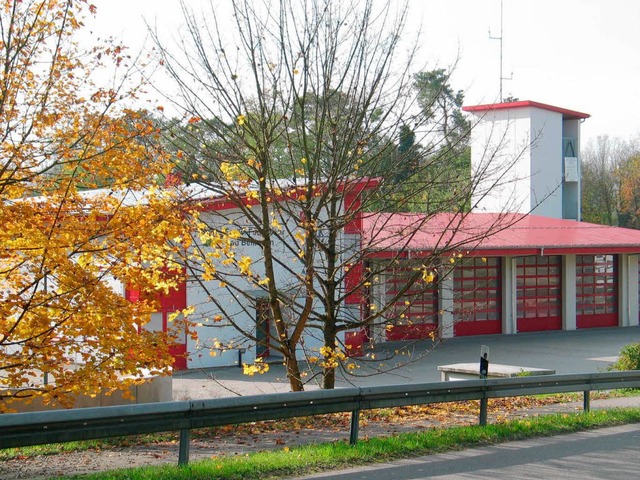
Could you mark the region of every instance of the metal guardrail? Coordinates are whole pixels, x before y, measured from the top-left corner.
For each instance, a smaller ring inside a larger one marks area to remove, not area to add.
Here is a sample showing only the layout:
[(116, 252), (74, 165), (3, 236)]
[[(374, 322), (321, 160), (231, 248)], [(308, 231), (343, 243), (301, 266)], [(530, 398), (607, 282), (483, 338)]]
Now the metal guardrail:
[[(589, 411), (589, 391), (640, 387), (640, 371), (537, 376), (446, 382), (324, 390), (215, 399), (116, 406), (54, 411), (7, 414), (0, 415), (0, 448), (4, 448), (170, 431), (180, 431), (179, 464), (187, 464), (189, 457), (190, 430), (198, 428), (344, 412), (351, 412), (350, 443), (355, 444), (358, 438), (359, 415), (362, 410), (413, 405), (567, 392), (584, 392), (584, 410)], [(486, 424), (486, 411), (480, 409), (480, 425)]]

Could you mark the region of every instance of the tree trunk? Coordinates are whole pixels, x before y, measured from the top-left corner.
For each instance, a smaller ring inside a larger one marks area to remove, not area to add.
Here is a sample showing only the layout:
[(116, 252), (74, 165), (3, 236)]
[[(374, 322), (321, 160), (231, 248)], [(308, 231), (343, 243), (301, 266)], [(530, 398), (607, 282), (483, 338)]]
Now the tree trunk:
[[(295, 356), (295, 350), (291, 353), (289, 349), (285, 354), (285, 360), (287, 376), (290, 384), (291, 391), (304, 391), (304, 385), (302, 381), (300, 372), (299, 365)], [(290, 353), (294, 354), (291, 357)]]
[[(323, 380), (322, 389), (335, 389), (336, 371), (336, 367), (325, 367), (323, 371)], [(332, 324), (331, 326), (328, 321), (325, 325), (324, 340), (324, 345), (335, 349), (336, 339), (336, 334)]]

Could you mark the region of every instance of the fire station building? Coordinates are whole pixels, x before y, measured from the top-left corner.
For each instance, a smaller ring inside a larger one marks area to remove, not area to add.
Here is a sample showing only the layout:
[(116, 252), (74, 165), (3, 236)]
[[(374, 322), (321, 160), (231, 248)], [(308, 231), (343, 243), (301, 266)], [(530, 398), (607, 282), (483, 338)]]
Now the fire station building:
[[(441, 214), (431, 219), (406, 243), (396, 241), (403, 230), (420, 223), (421, 214), (376, 214), (362, 220), (362, 243), (369, 244), (375, 239), (376, 251), (371, 254), (372, 261), (406, 256), (408, 269), (410, 262), (437, 251), (445, 230), (455, 223), (446, 240), (459, 246), (465, 257), (444, 277), (420, 293), (421, 298), (412, 301), (402, 318), (391, 328), (380, 327), (372, 334), (375, 341), (424, 338), (436, 330), (443, 338), (468, 335), (503, 334), (550, 330), (571, 330), (584, 328), (637, 326), (639, 322), (638, 259), (640, 252), (640, 231), (580, 222), (580, 125), (589, 115), (575, 111), (530, 101), (464, 107), (476, 120), (472, 142), (472, 172), (491, 172), (481, 180), (480, 195), (472, 200), (472, 212), (452, 223), (452, 214)], [(372, 302), (382, 304), (397, 292), (402, 280), (402, 267), (394, 267), (380, 277), (372, 289)], [(491, 171), (487, 166), (488, 158), (492, 163)]]

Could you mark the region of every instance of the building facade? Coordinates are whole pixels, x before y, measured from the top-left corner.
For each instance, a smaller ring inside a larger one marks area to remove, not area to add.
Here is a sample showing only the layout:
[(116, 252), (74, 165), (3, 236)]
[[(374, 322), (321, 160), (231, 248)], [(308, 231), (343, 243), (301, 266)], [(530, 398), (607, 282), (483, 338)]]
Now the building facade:
[[(445, 241), (455, 247), (455, 265), (448, 265), (446, 259), (433, 269), (438, 275), (431, 288), (421, 291), (418, 298), (410, 292), (397, 300), (399, 306), (407, 305), (405, 315), (391, 328), (381, 325), (370, 337), (385, 340), (426, 338), (435, 335), (442, 337), (491, 334), (515, 334), (524, 332), (638, 325), (638, 256), (640, 252), (640, 231), (584, 223), (580, 222), (580, 124), (589, 114), (530, 101), (505, 103), (464, 107), (475, 119), (471, 145), (472, 173), (483, 176), (472, 202), (472, 212), (457, 221), (445, 214), (432, 218), (402, 247), (412, 254), (403, 265), (396, 265), (380, 276), (371, 301), (382, 306), (397, 290), (402, 270), (409, 270), (425, 258), (442, 248), (442, 230), (452, 231)], [(382, 248), (371, 254), (372, 259), (398, 258), (398, 252), (393, 252), (399, 232), (421, 222), (422, 215), (396, 215), (382, 221), (375, 216), (367, 218), (363, 226), (363, 245), (374, 243)], [(385, 232), (375, 228), (385, 224)]]
[[(344, 237), (367, 252), (366, 259), (350, 268), (344, 283), (358, 286), (368, 263), (380, 272), (367, 288), (345, 297), (345, 310), (363, 318), (374, 308), (384, 308), (390, 318), (347, 332), (342, 339), (352, 352), (360, 352), (363, 342), (495, 334), (516, 334), (525, 332), (606, 327), (638, 327), (640, 231), (584, 223), (580, 221), (580, 123), (590, 115), (529, 100), (464, 108), (475, 120), (471, 145), (472, 174), (482, 175), (470, 214), (439, 214), (428, 219), (422, 214), (377, 213), (365, 215), (345, 227)], [(240, 342), (241, 331), (230, 324), (195, 324), (193, 336), (183, 331), (184, 342), (175, 347), (177, 369), (235, 365), (273, 354), (262, 337), (274, 336), (268, 313), (259, 291), (251, 296), (249, 283), (243, 295), (234, 295), (214, 281), (201, 282), (191, 278), (179, 289), (161, 300), (162, 310), (151, 319), (156, 328), (170, 329), (167, 319), (171, 313), (192, 305), (197, 317), (212, 318), (220, 313), (217, 304), (227, 304), (225, 316), (234, 311), (233, 323), (253, 333), (257, 340)], [(411, 273), (428, 258), (431, 269), (420, 289), (404, 289)], [(235, 207), (220, 200), (210, 214), (224, 213), (220, 220), (242, 223), (240, 212), (234, 212)], [(260, 259), (259, 247), (251, 243), (237, 245), (238, 254)], [(306, 348), (323, 344), (310, 333), (306, 338)], [(397, 241), (416, 224), (423, 225), (407, 239)], [(447, 251), (440, 264), (432, 258)], [(285, 269), (280, 274), (291, 275), (293, 270)], [(441, 248), (443, 239), (449, 248)]]
[[(452, 266), (448, 263), (449, 256), (435, 270), (439, 276), (430, 289), (422, 290), (420, 299), (407, 292), (406, 298), (396, 299), (399, 305), (408, 304), (408, 310), (396, 329), (381, 328), (373, 337), (388, 340), (426, 338), (431, 331), (444, 338), (458, 336), (492, 334), (514, 334), (524, 332), (638, 325), (638, 257), (640, 253), (640, 231), (523, 214), (495, 214), (477, 213), (466, 216), (458, 228), (459, 233), (482, 232), (498, 220), (507, 227), (470, 243), (457, 242), (459, 255)], [(410, 269), (438, 248), (433, 241), (438, 227), (424, 228), (407, 246), (413, 255), (405, 260), (404, 269)], [(394, 268), (379, 277), (372, 302), (382, 305), (397, 287), (401, 267), (396, 259)], [(394, 215), (393, 221), (386, 222), (389, 238), (416, 221), (415, 215)], [(371, 254), (372, 261), (389, 258), (393, 245), (386, 245), (379, 251)], [(365, 220), (365, 237), (367, 222), (376, 222), (375, 217)]]

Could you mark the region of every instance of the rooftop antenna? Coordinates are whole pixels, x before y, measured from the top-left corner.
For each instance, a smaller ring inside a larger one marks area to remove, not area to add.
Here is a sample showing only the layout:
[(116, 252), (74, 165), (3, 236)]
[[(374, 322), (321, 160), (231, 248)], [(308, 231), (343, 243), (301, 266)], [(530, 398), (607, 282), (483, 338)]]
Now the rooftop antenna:
[(513, 72), (510, 77), (504, 77), (503, 74), (503, 0), (500, 0), (500, 36), (492, 36), (489, 28), (489, 39), (499, 40), (500, 50), (499, 82), (499, 94), (500, 102), (504, 101), (503, 100), (503, 80), (511, 80), (513, 77)]

